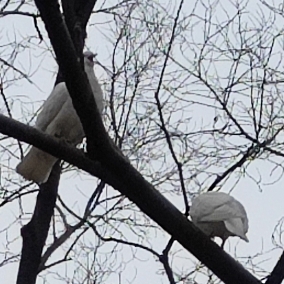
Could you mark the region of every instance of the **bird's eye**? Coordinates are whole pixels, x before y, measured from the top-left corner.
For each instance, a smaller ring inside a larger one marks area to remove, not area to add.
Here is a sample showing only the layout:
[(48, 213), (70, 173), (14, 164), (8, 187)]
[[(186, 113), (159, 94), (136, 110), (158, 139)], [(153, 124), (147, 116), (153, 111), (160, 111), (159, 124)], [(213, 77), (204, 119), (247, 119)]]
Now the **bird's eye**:
[(93, 53), (92, 55), (87, 56), (88, 60), (91, 60), (89, 61), (93, 62), (94, 57)]

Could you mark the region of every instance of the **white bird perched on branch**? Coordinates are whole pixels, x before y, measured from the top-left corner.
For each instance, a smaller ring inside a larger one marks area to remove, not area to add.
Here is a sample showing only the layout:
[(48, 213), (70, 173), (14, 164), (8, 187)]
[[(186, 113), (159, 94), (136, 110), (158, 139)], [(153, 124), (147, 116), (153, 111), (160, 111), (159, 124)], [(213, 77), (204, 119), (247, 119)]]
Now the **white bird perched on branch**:
[(233, 236), (237, 236), (246, 241), (247, 242), (249, 241), (246, 235), (248, 228), (248, 220), (246, 212), (242, 204), (231, 196), (225, 193), (219, 192), (207, 192), (200, 195), (193, 199), (189, 214), (191, 217), (193, 224), (209, 237), (214, 237), (216, 236), (222, 238), (222, 248), (225, 242), (228, 237)]
[[(55, 86), (50, 95), (44, 103), (42, 109), (37, 118), (35, 126), (38, 129), (48, 134), (63, 140), (75, 146), (81, 142), (85, 135), (79, 118), (73, 106), (72, 101), (64, 81)], [(18, 165), (15, 170), (28, 180), (31, 180), (38, 183), (38, 184), (45, 183), (49, 177), (53, 166), (58, 159), (32, 146), (28, 153)], [(84, 53), (84, 68), (88, 78), (99, 111), (102, 115), (104, 105), (103, 100), (103, 93), (93, 70), (94, 62), (93, 60), (95, 56), (92, 52), (88, 51)]]

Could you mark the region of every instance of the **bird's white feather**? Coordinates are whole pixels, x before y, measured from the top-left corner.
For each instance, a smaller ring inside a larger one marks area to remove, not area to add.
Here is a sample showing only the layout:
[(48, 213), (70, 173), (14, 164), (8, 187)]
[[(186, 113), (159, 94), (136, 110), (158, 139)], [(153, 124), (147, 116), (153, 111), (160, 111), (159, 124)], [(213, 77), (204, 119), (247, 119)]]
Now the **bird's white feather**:
[(208, 192), (200, 195), (193, 199), (191, 208), (190, 209), (190, 215), (194, 224), (206, 234), (211, 237), (218, 236), (224, 240), (230, 236), (238, 236), (244, 240), (248, 241), (246, 234), (248, 230), (248, 220), (246, 212), (242, 204), (234, 198), (226, 193), (216, 192)]
[[(42, 109), (37, 118), (35, 127), (44, 132), (55, 137), (63, 140), (73, 145), (76, 145), (81, 142), (84, 136), (84, 132), (79, 118), (73, 106), (72, 100), (67, 89), (66, 84), (63, 82), (55, 86), (55, 87), (48, 98), (43, 105)], [(58, 159), (34, 147), (32, 147), (28, 153), (19, 164), (16, 169), (16, 171), (28, 180), (32, 180), (40, 184), (46, 182), (49, 176), (53, 166)], [(90, 52), (86, 52), (84, 55), (84, 65), (86, 73), (94, 95), (99, 112), (102, 114), (104, 106), (103, 94), (99, 83), (94, 73), (92, 57), (95, 56)]]
[(66, 85), (63, 81), (55, 86), (50, 95), (44, 103), (39, 114), (38, 114), (35, 125), (36, 128), (42, 131), (45, 131), (48, 126), (53, 120), (68, 99), (69, 98), (69, 94), (67, 90)]

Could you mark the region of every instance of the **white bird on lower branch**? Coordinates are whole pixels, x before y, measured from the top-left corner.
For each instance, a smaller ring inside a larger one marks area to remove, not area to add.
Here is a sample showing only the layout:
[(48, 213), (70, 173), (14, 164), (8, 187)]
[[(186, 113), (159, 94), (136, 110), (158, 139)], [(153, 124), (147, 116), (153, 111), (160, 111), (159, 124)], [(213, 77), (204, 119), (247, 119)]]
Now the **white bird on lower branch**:
[[(81, 142), (85, 135), (79, 118), (73, 106), (72, 101), (64, 81), (55, 86), (50, 95), (44, 103), (42, 109), (37, 118), (35, 126), (38, 129), (48, 134), (63, 140), (75, 146)], [(58, 159), (32, 146), (30, 150), (16, 168), (16, 171), (26, 179), (31, 180), (39, 184), (47, 182), (53, 166)], [(103, 94), (100, 85), (93, 71), (94, 64), (93, 60), (95, 56), (92, 52), (88, 51), (84, 53), (84, 68), (88, 78), (98, 109), (101, 115), (104, 107)]]
[(220, 237), (222, 240), (222, 248), (225, 242), (228, 237), (233, 236), (237, 236), (246, 241), (247, 242), (249, 241), (246, 235), (248, 228), (248, 220), (246, 212), (242, 204), (234, 198), (226, 193), (218, 192), (207, 192), (200, 195), (193, 199), (189, 214), (191, 217), (193, 224), (209, 237)]

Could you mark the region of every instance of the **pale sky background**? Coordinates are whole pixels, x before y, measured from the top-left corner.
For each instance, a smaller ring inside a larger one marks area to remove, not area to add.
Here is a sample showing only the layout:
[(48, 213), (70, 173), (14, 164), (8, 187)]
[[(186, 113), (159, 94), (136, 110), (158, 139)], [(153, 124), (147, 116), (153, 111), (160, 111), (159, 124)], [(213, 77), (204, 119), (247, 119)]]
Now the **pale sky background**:
[[(282, 248), (276, 248), (271, 239), (275, 227), (284, 215), (283, 199), (283, 180), (280, 169), (272, 172), (274, 166), (267, 160), (258, 160), (248, 166), (247, 171), (251, 176), (257, 177), (261, 175), (261, 190), (248, 175), (243, 175), (231, 194), (242, 203), (246, 209), (249, 219), (248, 243), (232, 238), (226, 245), (225, 250), (233, 256), (238, 256), (239, 261), (247, 263), (247, 268), (251, 268), (248, 258), (253, 258), (252, 263), (268, 271), (273, 268), (282, 252)], [(14, 118), (24, 122), (25, 113), (21, 112), (22, 103), (26, 101), (25, 109), (31, 112), (32, 108), (31, 102), (37, 102), (34, 106), (34, 112), (49, 94), (53, 86), (57, 67), (50, 54), (44, 51), (49, 42), (40, 43), (36, 37), (33, 41), (33, 47), (28, 51), (23, 51), (18, 57), (15, 64), (18, 68), (32, 75), (30, 79), (37, 85), (30, 84), (25, 80), (11, 83), (4, 91), (11, 103)], [(117, 267), (124, 269), (121, 275), (121, 283), (145, 283), (147, 278), (147, 283), (168, 283), (167, 277), (161, 274), (161, 264), (150, 254), (140, 250), (136, 250), (137, 259), (133, 260), (130, 247), (124, 246), (122, 251), (120, 251), (116, 260), (108, 254), (99, 257), (113, 261), (113, 270)], [(59, 192), (67, 205), (75, 210), (82, 213), (87, 200), (83, 195), (90, 196), (97, 182), (95, 178), (81, 172), (79, 175), (73, 171), (62, 175)], [(110, 66), (112, 47), (107, 37), (112, 35), (109, 28), (113, 27), (112, 16), (108, 16), (104, 13), (99, 13), (92, 17), (88, 31), (87, 47), (98, 54), (98, 59), (104, 66)], [(2, 252), (18, 254), (21, 248), (20, 223), (16, 223), (8, 231), (7, 236), (3, 231), (11, 222), (20, 216), (19, 205), (15, 203), (0, 208), (0, 215), (1, 224), (0, 233), (0, 263), (4, 258)], [(0, 17), (1, 27), (0, 37), (2, 46), (13, 39), (19, 41), (36, 34), (32, 19), (21, 16)], [(198, 262), (192, 255), (175, 243), (173, 250), (176, 254), (173, 259), (172, 265), (175, 272), (188, 271)], [(201, 107), (189, 110), (197, 129), (199, 123), (211, 125), (215, 110)], [(14, 283), (17, 275), (18, 262), (0, 268), (1, 283)], [(156, 251), (161, 252), (170, 237), (164, 232), (157, 232), (149, 237), (149, 242)], [(21, 218), (23, 224), (28, 222), (35, 204), (35, 195), (22, 199), (22, 206), (24, 214)], [(216, 7), (215, 16), (220, 22), (226, 12), (230, 14), (236, 11), (230, 1), (222, 1), (223, 4)], [(75, 265), (71, 260), (65, 264), (57, 265), (52, 271), (71, 278)], [(105, 100), (109, 100), (107, 90), (110, 88), (107, 75), (101, 67), (95, 66), (95, 72), (101, 82), (105, 81), (104, 90)], [(19, 179), (12, 170), (18, 160), (14, 159), (9, 165), (2, 156), (1, 166), (5, 173), (5, 179), (8, 176)], [(246, 9), (251, 14), (247, 14), (248, 20), (253, 15), (261, 21), (258, 11), (260, 2), (251, 0)], [(193, 28), (191, 35), (197, 42), (203, 42), (203, 28), (201, 24)], [(160, 1), (161, 5), (174, 15), (179, 1)], [(90, 233), (84, 236), (85, 244), (90, 243), (90, 252), (92, 255), (92, 247), (98, 241), (94, 234)], [(232, 176), (221, 189), (225, 192), (229, 192), (238, 178), (237, 174)], [(184, 210), (181, 197), (167, 194), (168, 198), (182, 211)], [(186, 64), (178, 47), (171, 53), (177, 61)], [(66, 283), (55, 274), (50, 274), (47, 279), (49, 283)], [(192, 10), (191, 1), (185, 1), (182, 14), (190, 14)], [(106, 283), (119, 283), (119, 275), (114, 273), (107, 279)], [(225, 62), (216, 72), (220, 76), (227, 74)], [(201, 4), (196, 7), (195, 15), (204, 16), (204, 10)], [(281, 29), (284, 23), (280, 19), (276, 19), (274, 25)], [(190, 183), (189, 194), (197, 192), (194, 185)], [(62, 256), (62, 250), (54, 254), (52, 261)], [(112, 249), (112, 244), (108, 244), (104, 246), (105, 253)], [(2, 55), (6, 60), (9, 56), (9, 47)], [(5, 109), (3, 102), (0, 97), (0, 111)], [(111, 6), (115, 1), (106, 1), (105, 7)], [(207, 187), (213, 182), (213, 178), (205, 183)], [(136, 240), (128, 231), (129, 240)], [(106, 193), (110, 196), (113, 192), (109, 188)], [(44, 33), (43, 25), (39, 24), (40, 30)], [(282, 246), (280, 233), (280, 240), (277, 240), (278, 245)], [(44, 283), (39, 276), (37, 283)], [(174, 70), (175, 66), (171, 65), (168, 70)], [(117, 65), (122, 59), (117, 56)], [(78, 283), (74, 280), (67, 283)], [(101, 2), (95, 6), (100, 8)], [(270, 184), (274, 179), (278, 182)], [(192, 56), (188, 50), (188, 57)], [(283, 69), (283, 64), (278, 68)], [(184, 175), (190, 176), (189, 172)]]

